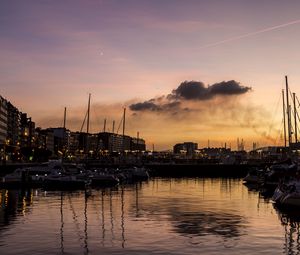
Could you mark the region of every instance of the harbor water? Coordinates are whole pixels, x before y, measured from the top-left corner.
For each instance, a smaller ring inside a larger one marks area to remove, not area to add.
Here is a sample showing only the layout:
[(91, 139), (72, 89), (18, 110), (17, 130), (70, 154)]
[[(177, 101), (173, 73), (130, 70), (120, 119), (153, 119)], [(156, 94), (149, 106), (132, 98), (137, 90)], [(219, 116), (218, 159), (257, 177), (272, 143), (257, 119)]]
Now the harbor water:
[(171, 179), (153, 178), (146, 182), (118, 186), (111, 188), (83, 191), (45, 191), (40, 189), (24, 190), (0, 190), (0, 255), (69, 254), (300, 254), (299, 226), (300, 220), (300, 210), (284, 211), (275, 207), (270, 199), (270, 195), (245, 186), (240, 179), (216, 178), (183, 178)]

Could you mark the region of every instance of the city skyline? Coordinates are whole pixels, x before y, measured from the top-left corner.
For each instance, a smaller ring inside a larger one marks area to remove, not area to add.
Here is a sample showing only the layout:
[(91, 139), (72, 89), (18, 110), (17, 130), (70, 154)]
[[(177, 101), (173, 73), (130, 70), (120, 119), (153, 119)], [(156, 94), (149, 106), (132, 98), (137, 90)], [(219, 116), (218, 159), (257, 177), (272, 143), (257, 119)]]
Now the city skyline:
[(88, 93), (92, 93), (91, 118), (91, 132), (101, 132), (106, 118), (108, 131), (112, 129), (112, 120), (118, 126), (123, 114), (123, 107), (127, 108), (126, 134), (133, 136), (139, 131), (150, 148), (153, 143), (158, 150), (171, 149), (174, 144), (189, 141), (198, 143), (203, 148), (210, 140), (210, 145), (218, 147), (225, 142), (235, 148), (237, 138), (243, 139), (248, 149), (256, 142), (261, 145), (282, 145), (282, 109), (281, 94), (285, 84), (284, 75), (288, 76), (291, 90), (297, 94), (300, 76), (296, 70), (300, 55), (298, 49), (300, 22), (300, 4), (295, 1), (228, 1), (224, 2), (218, 1), (141, 1), (128, 0), (124, 1), (67, 1), (63, 2), (43, 1), (13, 1), (1, 3), (0, 46), (1, 94), (22, 111), (27, 113), (42, 128), (62, 126), (64, 106), (67, 110), (67, 128), (75, 131), (80, 130), (87, 108)]

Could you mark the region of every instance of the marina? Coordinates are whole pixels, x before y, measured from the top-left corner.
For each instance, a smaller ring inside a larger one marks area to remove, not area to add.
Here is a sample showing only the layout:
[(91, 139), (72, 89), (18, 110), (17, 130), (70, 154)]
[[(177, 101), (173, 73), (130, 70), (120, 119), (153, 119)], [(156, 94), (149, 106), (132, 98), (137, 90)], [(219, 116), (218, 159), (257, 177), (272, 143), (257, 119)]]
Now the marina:
[(129, 0), (57, 1), (15, 0), (1, 1), (0, 20), (0, 255), (141, 255), (228, 255), (300, 255), (300, 99), (299, 46), (300, 36), (299, 1), (231, 1)]

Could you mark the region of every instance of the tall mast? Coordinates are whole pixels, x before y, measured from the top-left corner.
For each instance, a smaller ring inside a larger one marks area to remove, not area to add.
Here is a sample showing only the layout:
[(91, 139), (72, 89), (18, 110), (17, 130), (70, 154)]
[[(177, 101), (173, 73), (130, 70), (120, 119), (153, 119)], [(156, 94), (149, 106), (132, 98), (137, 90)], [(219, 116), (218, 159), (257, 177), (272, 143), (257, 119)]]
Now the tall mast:
[(64, 109), (64, 115), (63, 130), (63, 140), (62, 149), (63, 153), (62, 160), (62, 162), (65, 155), (66, 143), (66, 106)]
[(90, 104), (91, 94), (89, 94), (88, 106), (87, 119), (87, 133), (89, 133), (89, 126), (90, 122), (89, 124), (90, 120)]
[(123, 151), (125, 151), (125, 119), (126, 113), (126, 109), (124, 106), (123, 119), (123, 133), (122, 131), (123, 139)]
[(297, 140), (297, 116), (296, 101), (296, 97), (294, 92), (293, 94), (293, 98), (294, 114), (294, 129), (295, 139), (295, 143), (299, 142)]
[(125, 133), (125, 120), (126, 112), (126, 108), (124, 108), (123, 117), (123, 133), (122, 133), (124, 137)]
[(105, 134), (106, 130), (106, 119), (104, 119), (104, 126), (103, 131)]
[(66, 126), (66, 106), (64, 109), (64, 118), (63, 127), (65, 130)]
[(284, 92), (284, 91), (282, 88), (282, 92), (283, 108), (283, 120), (284, 124), (283, 122), (284, 126), (284, 144), (285, 148), (287, 144), (286, 133), (286, 119), (285, 117), (286, 113), (285, 106), (284, 95), (285, 97)]
[(290, 146), (291, 142), (291, 124), (290, 111), (289, 98), (288, 94), (289, 92), (288, 85), (288, 81), (287, 76), (285, 76), (286, 84), (286, 105), (287, 111), (288, 131), (288, 146)]
[(115, 121), (113, 119), (112, 129), (112, 133), (114, 133), (115, 125)]
[(139, 153), (139, 131), (137, 131), (137, 150)]

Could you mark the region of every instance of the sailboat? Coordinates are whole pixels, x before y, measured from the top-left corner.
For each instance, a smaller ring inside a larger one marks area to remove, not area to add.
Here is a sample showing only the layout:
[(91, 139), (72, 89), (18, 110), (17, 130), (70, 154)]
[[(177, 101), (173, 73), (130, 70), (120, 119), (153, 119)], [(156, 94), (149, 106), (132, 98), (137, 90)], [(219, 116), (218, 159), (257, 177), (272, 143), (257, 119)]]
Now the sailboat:
[[(298, 162), (293, 162), (294, 165), (292, 171), (290, 171), (283, 176), (282, 177), (277, 187), (274, 192), (272, 199), (275, 203), (281, 206), (300, 206), (300, 179)], [(292, 154), (292, 147), (293, 149), (292, 137), (293, 131), (292, 133), (291, 118), (291, 107), (289, 104), (289, 92), (288, 85), (287, 76), (285, 76), (286, 84), (286, 108), (285, 103), (283, 98), (284, 123), (285, 148), (288, 144), (288, 154), (291, 158)], [(294, 115), (294, 129), (295, 141), (294, 145), (297, 149), (298, 140), (297, 135), (297, 117), (299, 118), (297, 113), (296, 104), (296, 98), (295, 93), (293, 93)], [(285, 114), (286, 112), (287, 118), (287, 132), (288, 132), (287, 136), (288, 140), (287, 141), (286, 137)], [(282, 94), (284, 95), (284, 91)]]

